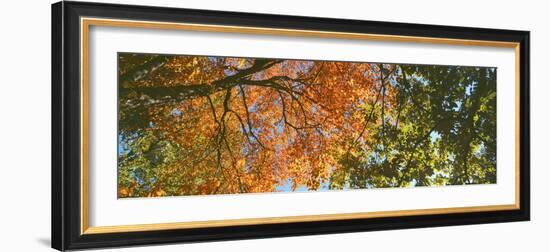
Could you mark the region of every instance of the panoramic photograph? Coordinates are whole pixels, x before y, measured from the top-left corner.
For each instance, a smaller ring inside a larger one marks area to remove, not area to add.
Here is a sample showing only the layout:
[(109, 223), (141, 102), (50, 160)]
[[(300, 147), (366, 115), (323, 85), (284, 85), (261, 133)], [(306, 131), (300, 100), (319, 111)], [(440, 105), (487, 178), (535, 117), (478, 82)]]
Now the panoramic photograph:
[(435, 187), (457, 185), (496, 184), (496, 90), (497, 68), (485, 66), (458, 66), (312, 60), (304, 59), (264, 58), (188, 55), (169, 55), (119, 52), (118, 56), (118, 146), (117, 197), (123, 198), (258, 193), (293, 192), (416, 187)]

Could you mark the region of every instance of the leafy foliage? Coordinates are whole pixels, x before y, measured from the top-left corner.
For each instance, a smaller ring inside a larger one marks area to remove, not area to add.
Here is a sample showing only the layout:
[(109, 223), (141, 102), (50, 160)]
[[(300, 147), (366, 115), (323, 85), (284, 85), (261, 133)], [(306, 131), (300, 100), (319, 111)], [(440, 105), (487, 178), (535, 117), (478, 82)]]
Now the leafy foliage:
[(119, 142), (118, 197), (152, 197), (170, 195), (218, 194), (278, 191), (303, 187), (312, 190), (496, 183), (496, 68), (481, 67), (443, 66), (245, 58), (190, 56), (173, 56), (119, 53)]

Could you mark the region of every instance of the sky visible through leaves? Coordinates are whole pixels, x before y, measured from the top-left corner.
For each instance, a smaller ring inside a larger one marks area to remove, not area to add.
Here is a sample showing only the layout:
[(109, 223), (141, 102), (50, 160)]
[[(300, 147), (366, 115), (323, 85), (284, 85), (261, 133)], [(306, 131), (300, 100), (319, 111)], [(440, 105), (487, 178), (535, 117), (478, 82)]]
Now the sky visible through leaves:
[(496, 67), (426, 65), (281, 59), (118, 53), (118, 197), (148, 197), (293, 191), (346, 190), (358, 189), (479, 184), (496, 184)]

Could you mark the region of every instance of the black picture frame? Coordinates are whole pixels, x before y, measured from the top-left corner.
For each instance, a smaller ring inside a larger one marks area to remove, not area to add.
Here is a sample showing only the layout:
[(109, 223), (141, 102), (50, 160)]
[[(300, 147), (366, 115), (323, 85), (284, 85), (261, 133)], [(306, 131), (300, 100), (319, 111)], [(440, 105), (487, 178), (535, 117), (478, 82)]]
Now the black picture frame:
[[(178, 242), (190, 242), (275, 237), (413, 228), (519, 221), (528, 221), (530, 217), (530, 143), (529, 31), (521, 31), (446, 26), (306, 17), (216, 11), (94, 3), (69, 2), (65, 1), (52, 4), (52, 174), (52, 199), (51, 203), (52, 221), (52, 247), (59, 250), (65, 250)], [(302, 222), (220, 227), (92, 234), (81, 234), (81, 172), (79, 168), (81, 160), (80, 143), (80, 77), (80, 18), (86, 16), (134, 20), (145, 20), (161, 22), (177, 22), (306, 30), (443, 38), (513, 42), (519, 43), (520, 59), (519, 120), (520, 124), (519, 141), (519, 178), (519, 209), (510, 210), (389, 217), (377, 218)]]

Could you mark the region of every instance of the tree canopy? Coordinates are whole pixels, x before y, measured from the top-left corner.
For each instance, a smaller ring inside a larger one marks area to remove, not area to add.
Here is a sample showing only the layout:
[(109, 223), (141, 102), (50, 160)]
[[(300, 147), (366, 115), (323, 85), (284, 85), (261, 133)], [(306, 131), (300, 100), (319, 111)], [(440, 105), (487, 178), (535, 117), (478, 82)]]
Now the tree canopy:
[(163, 55), (149, 54), (119, 53), (118, 140), (118, 197), (149, 197), (173, 195), (223, 194), (253, 192), (268, 192), (299, 189), (320, 190), (496, 183), (496, 68), (484, 67), (398, 64), (251, 58)]

